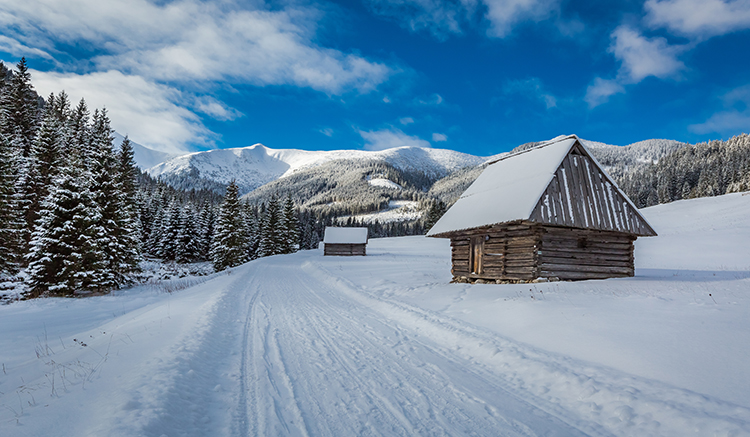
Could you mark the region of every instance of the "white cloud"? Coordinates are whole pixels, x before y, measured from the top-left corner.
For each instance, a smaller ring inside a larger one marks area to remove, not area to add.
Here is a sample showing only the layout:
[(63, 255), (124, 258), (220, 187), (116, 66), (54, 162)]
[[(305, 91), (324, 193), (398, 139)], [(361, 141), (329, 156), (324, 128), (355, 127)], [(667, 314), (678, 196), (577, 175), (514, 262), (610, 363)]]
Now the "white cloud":
[(545, 92), (542, 82), (539, 78), (530, 78), (523, 80), (512, 80), (505, 83), (503, 87), (503, 92), (506, 94), (518, 94), (535, 99), (541, 100), (545, 105), (548, 110), (557, 106), (557, 98), (552, 94)]
[[(480, 13), (484, 13), (483, 17), (489, 25), (488, 36), (502, 38), (507, 37), (517, 25), (527, 21), (539, 22), (555, 16), (559, 8), (560, 0), (368, 0), (367, 4), (373, 12), (393, 19), (412, 32), (427, 31), (440, 40), (454, 34), (462, 34), (464, 28), (482, 20), (475, 17)], [(561, 25), (560, 29), (563, 33), (571, 30), (570, 26)]]
[(318, 131), (322, 134), (328, 137), (332, 137), (334, 133), (334, 130), (331, 128), (322, 128)]
[(32, 55), (47, 59), (52, 59), (51, 55), (45, 51), (27, 46), (12, 38), (0, 34), (0, 51), (5, 52), (18, 57), (28, 56)]
[(615, 80), (608, 80), (597, 77), (594, 81), (588, 88), (584, 99), (588, 104), (590, 108), (595, 107), (608, 101), (609, 97), (615, 94), (622, 93), (625, 91), (623, 86)]
[(170, 87), (153, 83), (137, 76), (128, 76), (116, 71), (100, 72), (81, 75), (73, 73), (60, 73), (31, 71), (34, 85), (39, 94), (44, 96), (64, 90), (69, 96), (73, 107), (84, 97), (90, 109), (106, 107), (114, 129), (123, 134), (127, 134), (135, 141), (148, 147), (167, 152), (184, 152), (186, 144), (209, 145), (217, 137), (202, 125), (199, 117), (185, 107), (185, 98), (180, 92)]
[(442, 0), (368, 0), (367, 3), (371, 10), (377, 14), (385, 16), (398, 21), (403, 27), (415, 32), (426, 30), (439, 39), (444, 39), (451, 34), (462, 34), (462, 26), (475, 12), (478, 1), (474, 0), (446, 1)]
[(195, 106), (196, 110), (202, 113), (210, 116), (218, 120), (225, 121), (233, 120), (244, 115), (243, 113), (236, 109), (230, 107), (210, 96), (202, 96), (196, 99)]
[(487, 9), (485, 17), (491, 24), (488, 34), (492, 36), (503, 38), (510, 34), (514, 26), (524, 21), (530, 21), (539, 22), (547, 19), (551, 17), (558, 7), (558, 0), (483, 0)]
[[(170, 103), (159, 107), (159, 112), (171, 122), (182, 120), (180, 125), (201, 133), (197, 141), (208, 141), (211, 136), (196, 116), (186, 116), (186, 111), (195, 110), (221, 120), (231, 120), (241, 114), (217, 100), (211, 101), (199, 96), (216, 84), (285, 85), (312, 89), (331, 95), (339, 95), (351, 92), (365, 93), (378, 87), (399, 70), (386, 64), (369, 60), (360, 55), (323, 47), (316, 42), (316, 32), (322, 13), (311, 7), (299, 7), (293, 1), (280, 8), (268, 8), (263, 2), (235, 0), (212, 2), (196, 0), (178, 0), (166, 2), (138, 0), (24, 0), (1, 2), (0, 26), (9, 31), (0, 40), (0, 49), (13, 53), (22, 51), (44, 57), (66, 52), (69, 45), (90, 56), (63, 66), (58, 59), (56, 71), (110, 75), (116, 70), (129, 80), (121, 80), (116, 86), (137, 86), (131, 90), (122, 89), (122, 94), (140, 95), (145, 87), (161, 90), (154, 98)], [(177, 145), (175, 138), (194, 139), (194, 135), (169, 137), (173, 132), (164, 129), (162, 139), (155, 130), (147, 135), (152, 144)], [(86, 95), (87, 100), (99, 99), (93, 92), (113, 93), (96, 84)], [(48, 74), (47, 80), (78, 77), (73, 73), (60, 75)], [(104, 102), (112, 110), (114, 122), (116, 102)], [(181, 97), (161, 99), (166, 93)], [(136, 129), (130, 129), (131, 135), (136, 139)], [(117, 122), (138, 125), (124, 120)]]
[(396, 128), (373, 131), (359, 131), (359, 133), (366, 142), (364, 148), (367, 150), (383, 150), (398, 147), (419, 147), (428, 148), (432, 145), (427, 141), (415, 136), (411, 136)]
[(680, 46), (670, 46), (665, 38), (658, 37), (649, 39), (627, 26), (620, 26), (613, 31), (612, 36), (613, 41), (610, 50), (621, 63), (620, 75), (627, 81), (636, 83), (649, 76), (654, 76), (662, 79), (673, 77), (686, 67), (676, 56), (686, 48)]
[(444, 142), (448, 140), (448, 138), (445, 134), (439, 133), (433, 133), (432, 136), (432, 141), (435, 142)]
[(741, 133), (747, 133), (750, 125), (750, 84), (735, 89), (725, 94), (722, 98), (724, 104), (727, 109), (714, 114), (703, 123), (691, 125), (687, 128), (691, 131), (699, 134), (718, 133), (725, 136), (734, 135)]
[(408, 125), (414, 123), (414, 119), (411, 117), (402, 117), (404, 118), (400, 118), (399, 121), (402, 125)]
[(653, 27), (665, 27), (678, 34), (691, 37), (706, 38), (729, 33), (739, 30), (750, 28), (750, 2), (746, 0), (647, 0), (644, 6), (647, 12), (645, 21)]
[(417, 103), (424, 105), (432, 105), (436, 106), (442, 104), (444, 100), (443, 99), (439, 94), (435, 93), (425, 99), (417, 99)]
[(650, 76), (662, 79), (679, 78), (680, 73), (686, 68), (683, 62), (677, 59), (677, 56), (686, 50), (688, 46), (674, 46), (669, 44), (664, 37), (647, 38), (625, 24), (616, 28), (611, 34), (612, 42), (608, 50), (620, 61), (617, 77), (613, 79), (604, 79), (597, 77), (588, 88), (584, 99), (588, 104), (592, 108), (605, 103), (611, 95), (625, 92), (624, 86), (635, 84)]
[(369, 91), (387, 79), (394, 71), (384, 64), (370, 61), (360, 56), (318, 46), (314, 43), (315, 23), (320, 14), (317, 10), (291, 7), (283, 10), (242, 9), (239, 2), (203, 2), (196, 0), (179, 0), (158, 5), (144, 0), (59, 0), (51, 1), (29, 0), (6, 3), (0, 23), (19, 29), (15, 38), (22, 42), (28, 40), (51, 48), (56, 42), (91, 45), (94, 49), (106, 52), (90, 60), (101, 70), (116, 69), (162, 81), (224, 81), (270, 85), (291, 85), (310, 88), (332, 94), (339, 94), (350, 90)]

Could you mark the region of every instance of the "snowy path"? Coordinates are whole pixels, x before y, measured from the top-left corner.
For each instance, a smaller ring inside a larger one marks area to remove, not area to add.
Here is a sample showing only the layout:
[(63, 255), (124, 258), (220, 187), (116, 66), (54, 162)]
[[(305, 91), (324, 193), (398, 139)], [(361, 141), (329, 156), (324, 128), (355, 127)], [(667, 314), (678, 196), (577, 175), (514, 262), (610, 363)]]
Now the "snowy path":
[[(269, 261), (264, 264), (264, 282), (252, 281), (248, 286), (250, 313), (243, 336), (246, 342), (241, 375), (241, 393), (235, 435), (462, 435), (474, 433), (481, 435), (582, 435), (580, 431), (556, 417), (552, 406), (547, 413), (506, 389), (501, 379), (451, 351), (389, 321), (340, 290), (312, 275)], [(608, 434), (593, 424), (574, 423), (590, 434)], [(315, 270), (306, 260), (302, 270)]]

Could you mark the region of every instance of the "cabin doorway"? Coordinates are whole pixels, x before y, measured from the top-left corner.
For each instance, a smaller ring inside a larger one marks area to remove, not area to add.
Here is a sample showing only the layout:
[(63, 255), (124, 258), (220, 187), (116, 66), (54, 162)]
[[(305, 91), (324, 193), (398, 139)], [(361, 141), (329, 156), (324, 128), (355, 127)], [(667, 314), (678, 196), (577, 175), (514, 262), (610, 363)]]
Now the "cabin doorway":
[(470, 244), (470, 269), (472, 274), (478, 274), (482, 273), (482, 257), (484, 242), (484, 236), (480, 236), (476, 237), (472, 237)]

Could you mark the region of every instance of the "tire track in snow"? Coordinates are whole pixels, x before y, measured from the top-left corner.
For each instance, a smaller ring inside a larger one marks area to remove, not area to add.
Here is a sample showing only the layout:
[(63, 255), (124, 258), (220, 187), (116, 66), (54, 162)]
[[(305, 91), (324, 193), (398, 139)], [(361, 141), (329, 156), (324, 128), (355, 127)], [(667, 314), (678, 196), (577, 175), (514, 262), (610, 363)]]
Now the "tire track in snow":
[(576, 426), (582, 426), (587, 422), (601, 425), (586, 429), (586, 433), (647, 436), (676, 435), (750, 435), (750, 411), (746, 408), (658, 382), (636, 377), (611, 369), (593, 365), (530, 347), (441, 314), (423, 309), (392, 299), (373, 295), (342, 276), (329, 271), (319, 262), (308, 262), (303, 265), (304, 271), (321, 282), (329, 284), (347, 297), (378, 312), (393, 323), (420, 336), (444, 345), (447, 352), (467, 359), (476, 367), (482, 367), (503, 379), (505, 388), (528, 402)]
[(298, 272), (287, 258), (262, 260), (263, 281), (251, 284), (247, 294), (258, 293), (252, 307), (247, 338), (248, 362), (245, 376), (252, 387), (247, 403), (249, 435), (462, 435), (469, 434), (522, 436), (539, 435), (580, 435), (578, 431), (498, 386), (486, 373), (472, 371), (464, 358), (445, 354), (431, 345), (414, 340), (412, 335), (396, 328), (380, 315), (342, 294), (328, 283)]

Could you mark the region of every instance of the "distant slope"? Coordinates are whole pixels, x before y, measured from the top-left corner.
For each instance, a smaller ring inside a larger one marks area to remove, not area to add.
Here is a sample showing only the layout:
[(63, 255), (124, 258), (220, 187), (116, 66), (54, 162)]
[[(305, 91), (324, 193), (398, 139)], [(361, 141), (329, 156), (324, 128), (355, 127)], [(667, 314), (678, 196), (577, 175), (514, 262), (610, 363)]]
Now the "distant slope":
[[(137, 166), (143, 170), (147, 169), (167, 160), (174, 158), (179, 155), (154, 150), (141, 145), (135, 142), (131, 139), (130, 141), (134, 151), (134, 158)], [(114, 132), (114, 146), (118, 150), (125, 137), (117, 132)]]
[[(300, 169), (286, 177), (275, 180), (245, 195), (244, 199), (252, 203), (262, 203), (274, 195), (283, 197), (290, 195), (296, 204), (317, 213), (336, 216), (368, 213), (388, 208), (391, 201), (396, 200), (418, 201), (425, 198), (425, 191), (435, 182), (419, 170), (402, 170), (383, 161), (350, 159), (327, 162), (318, 166)], [(380, 181), (373, 184), (373, 180)]]
[(461, 168), (477, 165), (484, 162), (484, 158), (449, 150), (411, 147), (404, 147), (378, 151), (347, 150), (331, 151), (311, 151), (292, 149), (272, 149), (259, 144), (250, 147), (214, 150), (189, 154), (177, 157), (149, 168), (148, 172), (151, 176), (160, 178), (170, 184), (179, 188), (193, 188), (196, 184), (204, 188), (215, 186), (225, 186), (232, 180), (236, 181), (242, 193), (247, 193), (265, 184), (293, 174), (298, 171), (315, 167), (333, 161), (383, 162), (403, 171), (417, 171), (423, 173), (432, 180), (437, 180)]

